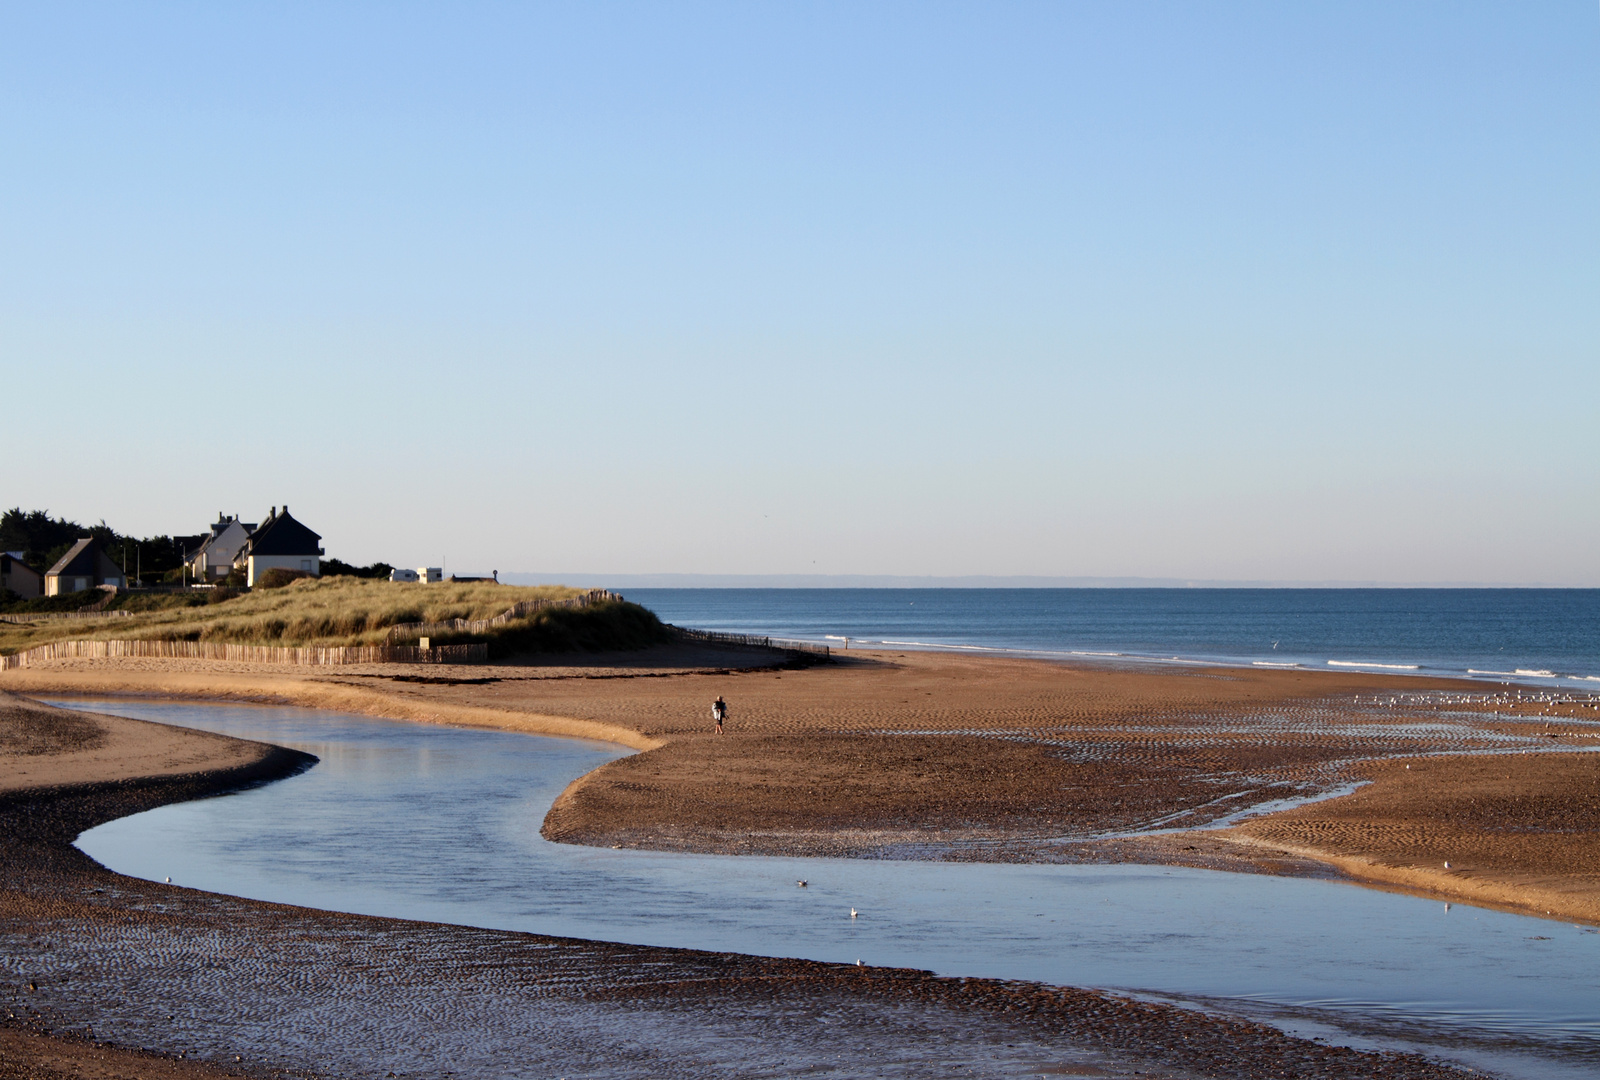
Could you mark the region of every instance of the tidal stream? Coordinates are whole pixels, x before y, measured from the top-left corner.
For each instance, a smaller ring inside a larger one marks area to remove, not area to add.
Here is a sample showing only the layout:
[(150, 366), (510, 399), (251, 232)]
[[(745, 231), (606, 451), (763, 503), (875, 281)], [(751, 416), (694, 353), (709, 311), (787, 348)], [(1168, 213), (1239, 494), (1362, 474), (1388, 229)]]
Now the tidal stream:
[(1046, 866), (684, 855), (551, 844), (538, 835), (549, 805), (573, 779), (629, 751), (601, 743), (442, 727), (293, 708), (72, 699), (54, 704), (197, 728), (301, 749), (321, 760), (303, 775), (230, 795), (169, 806), (108, 823), (81, 835), (79, 849), (119, 873), (193, 888), (337, 911), (633, 943), (929, 969), (944, 975), (996, 977), (1113, 989), (1250, 1015), (1295, 1032), (1349, 1045), (1416, 1049), (1505, 1075), (1541, 1079), (1600, 1075), (1600, 933), (1593, 928), (1386, 893), (1345, 883), (1149, 866)]

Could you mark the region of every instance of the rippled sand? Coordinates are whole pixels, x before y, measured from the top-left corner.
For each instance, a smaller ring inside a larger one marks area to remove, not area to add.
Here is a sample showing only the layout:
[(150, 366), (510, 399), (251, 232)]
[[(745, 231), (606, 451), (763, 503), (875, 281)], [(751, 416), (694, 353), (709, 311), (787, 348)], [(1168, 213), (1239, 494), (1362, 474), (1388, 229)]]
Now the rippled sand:
[[(622, 656), (474, 667), (363, 667), (289, 670), (189, 661), (67, 661), (0, 675), (0, 688), (267, 700), (428, 721), (611, 739), (647, 752), (614, 762), (572, 785), (546, 821), (545, 835), (567, 842), (709, 852), (1015, 861), (1146, 861), (1256, 872), (1342, 875), (1411, 891), (1600, 922), (1600, 813), (1562, 814), (1562, 807), (1590, 807), (1600, 779), (1600, 701), (1597, 697), (1382, 673), (1111, 667), (923, 652), (850, 652), (825, 665), (797, 668), (766, 652), (680, 645)], [(1224, 828), (1250, 811), (1352, 791), (1360, 793)], [(713, 735), (709, 703), (720, 694), (732, 707), (726, 735)]]
[[(302, 754), (134, 721), (88, 716), (0, 698), (0, 1050), (0, 1080), (75, 1076), (210, 1077), (214, 1076), (483, 1077), (525, 1076), (688, 1077), (726, 1076), (1409, 1077), (1425, 1080), (1468, 1075), (1412, 1056), (1328, 1048), (1251, 1022), (1067, 988), (933, 977), (924, 973), (621, 945), (328, 913), (248, 901), (118, 877), (71, 848), (72, 837), (93, 824), (157, 805), (269, 779), (304, 766)], [(194, 772), (141, 781), (135, 767), (91, 756), (110, 743), (145, 750), (189, 737)], [(80, 771), (71, 787), (26, 787), (17, 777), (44, 759)]]

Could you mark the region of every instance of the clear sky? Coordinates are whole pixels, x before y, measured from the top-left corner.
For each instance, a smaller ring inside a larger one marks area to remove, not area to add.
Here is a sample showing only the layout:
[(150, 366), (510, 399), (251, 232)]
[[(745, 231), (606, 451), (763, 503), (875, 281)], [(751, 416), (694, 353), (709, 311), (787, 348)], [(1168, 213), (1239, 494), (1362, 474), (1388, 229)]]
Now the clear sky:
[(5, 5), (0, 18), (0, 500), (145, 534), (199, 532), (219, 509), (252, 520), (286, 502), (339, 558), (466, 570), (1087, 576), (1600, 584), (1600, 10), (1596, 3), (851, 3)]

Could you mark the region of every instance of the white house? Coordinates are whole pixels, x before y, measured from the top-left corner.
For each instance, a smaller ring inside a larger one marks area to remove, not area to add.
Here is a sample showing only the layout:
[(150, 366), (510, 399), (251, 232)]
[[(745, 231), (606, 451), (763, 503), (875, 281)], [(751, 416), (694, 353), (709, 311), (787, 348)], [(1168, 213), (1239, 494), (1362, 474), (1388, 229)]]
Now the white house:
[(251, 533), (235, 558), (233, 565), (246, 571), (246, 585), (253, 588), (261, 575), (270, 569), (279, 568), (304, 572), (320, 577), (320, 557), (325, 553), (320, 544), (320, 536), (290, 516), (288, 509), (285, 505), (281, 510), (274, 507), (266, 520)]
[(196, 582), (204, 582), (227, 576), (237, 556), (257, 526), (250, 523), (244, 523), (236, 516), (224, 516), (219, 510), (218, 521), (210, 526), (210, 533), (188, 557), (189, 570)]

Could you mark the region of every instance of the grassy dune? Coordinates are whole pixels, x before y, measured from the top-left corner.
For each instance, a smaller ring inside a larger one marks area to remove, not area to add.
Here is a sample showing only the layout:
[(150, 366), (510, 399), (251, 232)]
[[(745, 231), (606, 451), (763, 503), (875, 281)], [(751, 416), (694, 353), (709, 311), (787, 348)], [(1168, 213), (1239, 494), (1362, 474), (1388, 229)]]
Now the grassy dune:
[[(557, 586), (522, 587), (488, 584), (415, 584), (338, 577), (302, 580), (280, 589), (260, 590), (195, 607), (193, 594), (173, 597), (181, 606), (156, 606), (156, 595), (144, 609), (128, 616), (18, 624), (0, 623), (0, 653), (12, 653), (51, 641), (75, 639), (183, 640), (260, 645), (355, 645), (384, 643), (389, 627), (400, 623), (490, 618), (523, 601), (537, 598), (562, 599), (578, 595), (580, 590)], [(655, 616), (634, 604), (610, 603), (580, 610), (540, 611), (481, 636), (452, 635), (450, 641), (488, 641), (497, 656), (519, 652), (642, 647), (666, 636)]]

